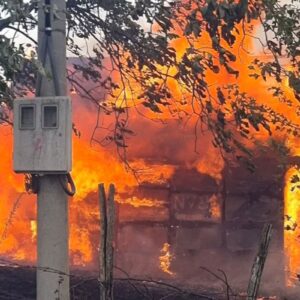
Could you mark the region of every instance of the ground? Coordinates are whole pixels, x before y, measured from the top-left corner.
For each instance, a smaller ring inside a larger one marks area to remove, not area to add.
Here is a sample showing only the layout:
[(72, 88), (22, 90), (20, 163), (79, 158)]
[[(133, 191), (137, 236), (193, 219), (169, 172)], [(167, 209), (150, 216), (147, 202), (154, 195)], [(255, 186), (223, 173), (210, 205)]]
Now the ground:
[[(188, 299), (192, 300), (217, 299), (222, 299), (218, 297), (210, 297), (208, 292), (206, 297), (198, 295), (196, 292), (184, 292), (181, 288), (162, 285), (158, 283), (144, 282), (137, 280), (129, 280), (124, 278), (116, 281), (114, 287), (115, 300), (137, 300), (148, 299), (157, 300), (161, 299), (168, 300), (179, 300)], [(36, 296), (35, 292), (36, 288), (35, 272), (35, 268), (9, 267), (5, 266), (0, 268), (0, 300), (4, 299), (17, 300), (33, 300)], [(83, 273), (79, 271), (76, 271), (74, 276), (71, 276), (70, 288), (72, 300), (90, 300), (99, 299), (99, 285), (95, 274)]]

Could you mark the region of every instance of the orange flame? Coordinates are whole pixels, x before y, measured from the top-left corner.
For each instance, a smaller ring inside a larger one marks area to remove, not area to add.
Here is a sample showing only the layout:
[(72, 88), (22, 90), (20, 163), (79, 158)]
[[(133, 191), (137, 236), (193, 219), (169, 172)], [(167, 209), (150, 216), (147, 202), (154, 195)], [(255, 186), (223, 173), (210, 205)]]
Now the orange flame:
[[(91, 132), (95, 125), (96, 114), (87, 104), (80, 99), (74, 89), (74, 121), (82, 132), (81, 138), (74, 138), (74, 165), (72, 173), (77, 187), (77, 195), (71, 200), (70, 219), (71, 223), (70, 230), (71, 239), (70, 244), (72, 261), (73, 265), (86, 265), (92, 262), (96, 245), (91, 233), (98, 230), (99, 213), (96, 202), (92, 201), (93, 193), (97, 192), (98, 183), (102, 182), (106, 184), (115, 183), (119, 194), (134, 190), (139, 184), (133, 173), (126, 171), (124, 165), (110, 148), (92, 147), (89, 140)], [(202, 134), (200, 154), (194, 152), (194, 137), (192, 125), (180, 123), (180, 117), (183, 110), (178, 109), (178, 118), (174, 121), (171, 113), (166, 111), (159, 117), (168, 124), (164, 126), (157, 122), (149, 122), (140, 118), (139, 114), (133, 112), (130, 118), (131, 125), (137, 134), (129, 142), (129, 149), (131, 164), (134, 169), (138, 169), (141, 182), (164, 186), (172, 177), (178, 165), (197, 169), (199, 173), (207, 174), (221, 182), (224, 163), (217, 151), (209, 142), (208, 137)], [(21, 200), (8, 225), (7, 221), (18, 195), (23, 192), (23, 176), (13, 174), (11, 157), (12, 149), (12, 136), (11, 129), (1, 126), (0, 131), (0, 139), (6, 143), (0, 143), (0, 188), (0, 234), (4, 233), (0, 241), (0, 251), (10, 259), (34, 261), (36, 256), (35, 244), (36, 234), (36, 202), (35, 197), (26, 195)], [(269, 84), (248, 77), (249, 73), (248, 65), (254, 57), (239, 49), (243, 37), (238, 35), (236, 45), (232, 50), (239, 57), (233, 66), (241, 72), (238, 79), (223, 70), (218, 74), (207, 73), (207, 79), (212, 85), (217, 84), (237, 83), (245, 91), (262, 103), (266, 103), (281, 112), (285, 112), (292, 120), (297, 120), (297, 116), (292, 108), (286, 108), (284, 104), (272, 100), (272, 96), (268, 90)], [(289, 260), (288, 264), (289, 272), (294, 274), (299, 271), (300, 255), (298, 240), (298, 227), (293, 231), (285, 231), (285, 244), (286, 254)], [(299, 225), (300, 207), (297, 203), (298, 192), (290, 193), (289, 179), (295, 171), (289, 171), (286, 177), (285, 200), (285, 213)], [(128, 203), (136, 207), (147, 206), (161, 207), (163, 203), (158, 199), (133, 197), (125, 199), (120, 199), (119, 203)], [(171, 262), (173, 257), (168, 243), (164, 243), (159, 261), (162, 270), (168, 274), (175, 275), (170, 270)], [(218, 221), (221, 216), (220, 202), (216, 194), (209, 199), (211, 217)], [(182, 87), (174, 81), (167, 82), (177, 98), (173, 102), (190, 101), (182, 92)], [(180, 58), (188, 46), (187, 41), (183, 38), (176, 41), (173, 46), (177, 49), (177, 54)], [(244, 40), (244, 46), (250, 50), (254, 48), (252, 40), (247, 36)], [(207, 45), (209, 39), (204, 35), (200, 41)], [(125, 90), (127, 94), (135, 97), (138, 93), (138, 89), (133, 95), (131, 90)], [(156, 115), (148, 112), (146, 116), (157, 119)], [(289, 141), (290, 145), (296, 149), (296, 141)], [(266, 135), (261, 134), (261, 140), (265, 139)], [(289, 88), (285, 82), (285, 88), (288, 92)], [(118, 105), (124, 105), (121, 101)]]
[(297, 274), (300, 274), (300, 203), (299, 199), (300, 195), (299, 187), (293, 190), (293, 183), (292, 185), (291, 180), (295, 175), (299, 175), (299, 171), (294, 168), (290, 168), (286, 174), (285, 182), (286, 182), (284, 193), (284, 230), (285, 228), (284, 238), (285, 258), (287, 263), (286, 266), (287, 270), (286, 275), (286, 281), (289, 286), (293, 286), (298, 281)]
[(165, 273), (171, 275), (175, 275), (175, 273), (170, 270), (171, 264), (173, 257), (173, 256), (170, 251), (170, 244), (166, 243), (164, 243), (162, 248), (160, 252), (161, 252), (161, 255), (159, 256), (160, 264), (160, 269)]

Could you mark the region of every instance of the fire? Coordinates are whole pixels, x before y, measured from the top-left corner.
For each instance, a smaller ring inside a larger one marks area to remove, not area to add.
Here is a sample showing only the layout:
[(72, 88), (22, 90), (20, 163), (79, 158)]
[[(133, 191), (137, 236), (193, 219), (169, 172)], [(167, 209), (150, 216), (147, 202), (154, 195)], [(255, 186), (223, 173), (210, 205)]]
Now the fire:
[(137, 176), (140, 183), (150, 183), (160, 185), (166, 184), (168, 181), (173, 175), (175, 171), (175, 167), (173, 165), (161, 164), (151, 164), (151, 166), (148, 165), (146, 161), (140, 160), (136, 160), (138, 161), (134, 161), (131, 165), (134, 170), (136, 170)]
[(31, 237), (33, 241), (36, 239), (37, 233), (37, 224), (36, 220), (32, 220), (31, 219), (30, 224), (32, 235)]
[(175, 273), (170, 270), (171, 264), (173, 257), (173, 256), (170, 251), (170, 244), (166, 243), (164, 243), (162, 248), (160, 252), (161, 252), (161, 254), (159, 258), (160, 264), (160, 268), (163, 272), (168, 274), (171, 275), (175, 275)]
[[(150, 112), (145, 112), (147, 118), (163, 121), (165, 125), (161, 126), (161, 122), (154, 122), (141, 118), (139, 113), (131, 111), (130, 120), (130, 125), (136, 134), (128, 142), (129, 163), (135, 173), (127, 170), (115, 151), (110, 147), (104, 148), (91, 143), (90, 138), (96, 123), (96, 115), (95, 110), (79, 97), (75, 89), (71, 90), (74, 106), (74, 122), (81, 132), (81, 137), (73, 137), (74, 163), (72, 174), (77, 188), (77, 194), (70, 202), (70, 236), (71, 260), (73, 265), (82, 266), (90, 264), (95, 258), (95, 250), (98, 242), (91, 235), (99, 229), (99, 213), (95, 196), (99, 183), (115, 183), (117, 190), (117, 201), (122, 204), (126, 203), (136, 208), (138, 214), (139, 207), (161, 207), (165, 204), (160, 199), (133, 196), (123, 198), (119, 196), (136, 189), (140, 183), (147, 183), (157, 186), (164, 186), (168, 185), (177, 168), (182, 167), (195, 169), (200, 173), (209, 175), (220, 184), (223, 174), (224, 162), (217, 149), (212, 146), (209, 139), (209, 134), (200, 134), (201, 140), (196, 147), (193, 118), (187, 122), (184, 118), (186, 111), (190, 113), (191, 108), (182, 104), (190, 104), (191, 99), (182, 92), (183, 88), (177, 83), (171, 80), (168, 84), (176, 97), (174, 106), (167, 109), (158, 117)], [(0, 242), (0, 250), (2, 254), (12, 259), (34, 261), (36, 257), (35, 243), (36, 239), (36, 197), (27, 195), (22, 198), (15, 214), (10, 223), (6, 234)], [(219, 74), (207, 73), (207, 79), (212, 85), (219, 84), (235, 83), (261, 102), (265, 102), (278, 110), (287, 112), (292, 119), (296, 120), (295, 112), (291, 109), (284, 109), (284, 105), (271, 100), (272, 96), (268, 90), (269, 85), (248, 77), (250, 72), (248, 66), (254, 57), (240, 50), (240, 46), (243, 36), (238, 36), (236, 45), (232, 50), (239, 58), (234, 64), (235, 68), (239, 70), (241, 75), (237, 79), (222, 69)], [(0, 177), (0, 198), (1, 202), (0, 217), (0, 233), (5, 231), (5, 225), (13, 207), (15, 199), (24, 191), (22, 175), (12, 174), (12, 136), (11, 129), (3, 126), (0, 129), (0, 139), (5, 140), (5, 144), (0, 142), (0, 168), (1, 172)], [(297, 190), (291, 192), (289, 182), (295, 171), (293, 168), (286, 174), (285, 205), (286, 225), (292, 230), (285, 230), (284, 241), (289, 274), (293, 277), (299, 272), (300, 261), (299, 228), (293, 224), (300, 224), (300, 204), (296, 203), (300, 194)], [(175, 275), (170, 269), (173, 256), (168, 243), (164, 243), (160, 253), (159, 262), (161, 270), (170, 275)], [(218, 195), (213, 195), (209, 200), (211, 217), (215, 220), (220, 220), (221, 216), (220, 200)], [(177, 49), (177, 54), (180, 58), (185, 49), (190, 45), (182, 38), (175, 42), (173, 46)], [(254, 48), (253, 41), (248, 37), (244, 38), (244, 46), (250, 50)], [(126, 90), (127, 95), (134, 98), (139, 94), (138, 86), (136, 91)], [(109, 116), (101, 116), (101, 121), (111, 121)], [(208, 38), (204, 35), (201, 41), (208, 45)], [(125, 106), (118, 99), (117, 106)], [(262, 134), (260, 139), (265, 140), (266, 135)], [(285, 89), (290, 89), (285, 81)], [(104, 133), (100, 130), (96, 133), (100, 135)], [(129, 100), (128, 106), (134, 106)], [(295, 143), (290, 142), (293, 148)]]
[(137, 197), (133, 196), (133, 197), (125, 199), (117, 199), (117, 202), (121, 204), (129, 204), (136, 208), (139, 207), (162, 207), (164, 203), (164, 202), (157, 199), (148, 199), (144, 198), (140, 199)]
[(98, 184), (102, 182), (108, 183), (111, 182), (116, 182), (118, 187), (119, 192), (124, 190), (128, 186), (135, 186), (138, 184), (136, 179), (132, 173), (126, 171), (123, 165), (115, 157), (105, 150), (99, 151), (91, 147), (88, 141), (80, 139), (74, 139), (73, 143), (74, 151), (74, 160), (73, 175), (77, 190), (75, 201), (81, 201), (92, 191), (97, 192)]
[[(199, 162), (197, 165), (197, 169), (200, 173), (207, 174), (214, 178), (219, 182), (222, 180), (222, 171), (224, 167), (224, 160), (219, 156), (216, 157), (214, 151), (210, 151), (206, 153), (206, 155)], [(207, 161), (211, 162), (208, 166)]]
[(294, 168), (290, 168), (286, 174), (285, 182), (286, 182), (284, 193), (284, 230), (284, 242), (286, 264), (287, 269), (286, 278), (287, 284), (291, 286), (295, 285), (296, 280), (298, 280), (297, 276), (300, 272), (300, 202), (299, 200), (300, 196), (300, 192), (299, 188), (294, 186), (291, 181), (294, 175), (299, 175), (299, 171)]
[(218, 221), (221, 219), (221, 205), (220, 198), (215, 194), (214, 194), (210, 197), (209, 201), (210, 207), (210, 211), (212, 219)]

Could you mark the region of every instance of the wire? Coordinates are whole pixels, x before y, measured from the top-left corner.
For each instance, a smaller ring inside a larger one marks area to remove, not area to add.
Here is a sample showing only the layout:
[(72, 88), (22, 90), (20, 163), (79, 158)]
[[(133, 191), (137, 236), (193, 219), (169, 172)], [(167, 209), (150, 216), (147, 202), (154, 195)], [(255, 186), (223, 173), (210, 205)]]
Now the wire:
[[(51, 7), (51, 0), (45, 0), (44, 11), (45, 9), (45, 35), (43, 35), (40, 56), (41, 54), (41, 59), (42, 67), (45, 68), (46, 66), (47, 56), (48, 54), (51, 71), (51, 73), (54, 85), (55, 95), (59, 96), (63, 95), (63, 91), (61, 90), (59, 81), (58, 79), (59, 75), (55, 66), (56, 66), (53, 50), (53, 41), (52, 32), (51, 15), (50, 11)], [(41, 97), (42, 76), (43, 75), (39, 75), (37, 79), (36, 94)]]
[[(45, 35), (43, 36), (40, 55), (41, 55), (41, 59), (42, 67), (45, 68), (47, 61), (47, 55), (49, 60), (52, 78), (54, 85), (55, 95), (58, 96), (63, 95), (63, 91), (61, 90), (61, 86), (58, 79), (59, 75), (57, 72), (55, 60), (53, 50), (53, 39), (52, 34), (51, 15), (49, 9), (51, 9), (51, 0), (45, 0)], [(65, 192), (70, 196), (74, 196), (76, 192), (76, 188), (73, 180), (69, 172), (68, 174), (59, 175), (59, 180), (62, 187)], [(37, 83), (36, 92), (37, 96), (41, 96), (42, 80), (42, 75), (40, 74), (37, 79)], [(38, 192), (39, 186), (38, 177), (32, 177), (32, 185), (35, 189), (33, 187), (33, 192)]]
[(51, 22), (51, 16), (50, 12), (51, 8), (51, 0), (45, 0), (45, 4), (44, 8), (45, 12), (45, 31), (47, 36), (50, 36), (51, 34), (52, 29)]
[[(45, 13), (45, 35), (43, 36), (40, 55), (41, 59), (42, 67), (45, 68), (47, 61), (47, 55), (48, 55), (54, 87), (56, 97), (63, 94), (60, 88), (60, 84), (58, 80), (59, 75), (55, 67), (56, 66), (53, 51), (53, 38), (51, 32), (52, 32), (51, 15), (50, 11), (51, 7), (51, 0), (45, 0), (45, 7), (44, 5)], [(74, 196), (76, 192), (76, 188), (73, 180), (69, 172), (68, 174), (59, 175), (59, 180), (62, 187), (65, 192), (70, 196)], [(39, 180), (38, 175), (32, 175), (30, 179), (30, 184), (33, 192), (36, 193), (39, 191)], [(39, 74), (37, 80), (36, 92), (37, 96), (41, 96), (42, 80), (43, 75)]]
[[(74, 196), (76, 192), (76, 189), (75, 184), (72, 178), (70, 173), (66, 173), (68, 174), (59, 175), (59, 177), (60, 183), (64, 191), (70, 196)], [(69, 185), (70, 187), (72, 189), (69, 189)]]
[(48, 39), (49, 39), (48, 44), (48, 52), (50, 64), (54, 86), (56, 96), (58, 96), (63, 95), (63, 91), (61, 91), (60, 86), (61, 88), (60, 82), (59, 84), (58, 77), (59, 75), (55, 66), (56, 66), (53, 52), (53, 40), (52, 36), (49, 36)]
[[(41, 54), (41, 63), (43, 68), (45, 68), (47, 55), (48, 43), (48, 36), (44, 36), (42, 40), (41, 49), (40, 56)], [(43, 76), (40, 74), (39, 73), (37, 79), (36, 94), (37, 96), (41, 96), (42, 78)]]

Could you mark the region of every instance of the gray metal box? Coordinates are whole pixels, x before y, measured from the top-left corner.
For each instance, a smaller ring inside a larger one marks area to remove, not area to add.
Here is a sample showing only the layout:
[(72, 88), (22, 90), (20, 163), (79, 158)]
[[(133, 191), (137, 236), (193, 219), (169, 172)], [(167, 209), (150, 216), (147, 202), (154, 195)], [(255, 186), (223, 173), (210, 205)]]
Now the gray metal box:
[(71, 101), (69, 97), (38, 97), (30, 99), (18, 99), (14, 101), (14, 149), (13, 153), (14, 161), (14, 171), (18, 173), (37, 173), (41, 174), (45, 173), (50, 174), (63, 173), (67, 173), (71, 171), (72, 163), (72, 147), (71, 142), (72, 130), (71, 107)]

